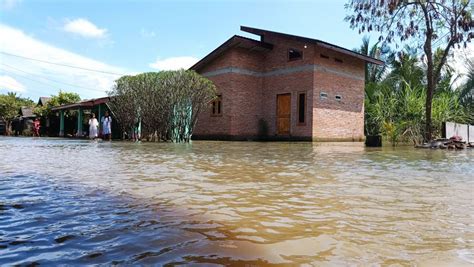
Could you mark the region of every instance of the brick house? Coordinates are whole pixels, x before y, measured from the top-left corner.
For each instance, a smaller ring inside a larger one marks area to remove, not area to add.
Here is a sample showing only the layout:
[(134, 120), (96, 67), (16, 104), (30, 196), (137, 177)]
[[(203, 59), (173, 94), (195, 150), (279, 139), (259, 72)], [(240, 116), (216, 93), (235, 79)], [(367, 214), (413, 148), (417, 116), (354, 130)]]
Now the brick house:
[(260, 139), (279, 140), (348, 141), (362, 141), (364, 137), (364, 84), (366, 63), (383, 64), (381, 61), (329, 43), (314, 39), (242, 26), (240, 30), (260, 36), (260, 41), (235, 35), (190, 68), (213, 81), (218, 90), (218, 98), (210, 104), (209, 109), (200, 113), (194, 132), (194, 139), (247, 140)]

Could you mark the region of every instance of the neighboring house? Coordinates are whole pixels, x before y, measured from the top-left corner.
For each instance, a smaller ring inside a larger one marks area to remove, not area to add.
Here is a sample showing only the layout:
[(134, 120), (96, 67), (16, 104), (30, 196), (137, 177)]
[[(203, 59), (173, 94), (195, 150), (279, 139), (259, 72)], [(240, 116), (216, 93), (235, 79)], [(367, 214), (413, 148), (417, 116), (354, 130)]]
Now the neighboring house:
[(260, 36), (260, 41), (235, 35), (190, 68), (215, 82), (218, 92), (218, 98), (212, 102), (208, 110), (201, 112), (193, 134), (196, 139), (212, 139), (245, 140), (254, 139), (336, 141), (360, 141), (364, 139), (364, 94), (365, 64), (369, 63), (382, 65), (381, 61), (329, 43), (314, 39), (241, 26), (241, 30)]
[(51, 98), (49, 97), (40, 97), (37, 103), (37, 106), (46, 106), (48, 102), (49, 102)]
[[(114, 115), (110, 110), (108, 104), (111, 98), (109, 97), (102, 97), (99, 98), (83, 100), (78, 102), (54, 107), (50, 110), (59, 113), (58, 121), (59, 127), (56, 135), (60, 136), (79, 137), (87, 137), (89, 128), (88, 123), (92, 112), (95, 114), (99, 122), (99, 135), (101, 135), (102, 129), (101, 121), (106, 111), (108, 111), (112, 117), (112, 139), (120, 139), (122, 136), (122, 132), (118, 123), (115, 119)], [(66, 119), (65, 112), (68, 112), (76, 111), (74, 115)]]
[(33, 122), (33, 121), (36, 117), (36, 116), (33, 111), (34, 107), (28, 107), (22, 106), (24, 107), (21, 107), (19, 112), (19, 116), (12, 121), (12, 128), (14, 135), (28, 135), (32, 134)]
[(24, 119), (33, 119), (37, 116), (34, 113), (34, 108), (32, 107), (28, 107), (22, 106), (20, 110), (20, 117)]

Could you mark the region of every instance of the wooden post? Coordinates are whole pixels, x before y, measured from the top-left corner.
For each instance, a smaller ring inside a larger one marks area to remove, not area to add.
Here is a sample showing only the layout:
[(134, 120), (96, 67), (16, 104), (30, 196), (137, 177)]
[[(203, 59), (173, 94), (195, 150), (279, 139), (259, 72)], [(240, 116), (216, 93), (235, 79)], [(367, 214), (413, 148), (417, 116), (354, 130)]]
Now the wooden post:
[(77, 128), (77, 135), (78, 137), (82, 137), (83, 133), (82, 129), (83, 123), (83, 112), (82, 108), (79, 108), (78, 112), (78, 116), (77, 119), (78, 117)]
[(62, 137), (64, 136), (64, 110), (60, 110), (60, 125), (59, 136)]

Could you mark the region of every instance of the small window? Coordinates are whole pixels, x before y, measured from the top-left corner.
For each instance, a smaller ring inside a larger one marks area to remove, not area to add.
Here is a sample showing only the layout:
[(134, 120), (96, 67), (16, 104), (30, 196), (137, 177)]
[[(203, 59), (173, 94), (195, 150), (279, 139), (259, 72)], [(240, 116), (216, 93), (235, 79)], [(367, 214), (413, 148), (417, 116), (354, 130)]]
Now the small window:
[(339, 63), (343, 63), (343, 60), (339, 59), (340, 58), (335, 58), (334, 60)]
[(324, 54), (320, 54), (320, 57), (325, 59), (329, 59), (329, 56), (328, 56)]
[(216, 99), (212, 101), (212, 105), (211, 114), (213, 116), (218, 116), (222, 115), (222, 97), (221, 95), (217, 95)]
[(320, 99), (327, 99), (328, 95), (326, 94), (328, 93), (322, 92), (320, 94)]
[(303, 56), (302, 51), (295, 49), (289, 49), (288, 52), (288, 57), (289, 61), (292, 61), (302, 59)]
[(342, 100), (342, 96), (340, 95), (336, 95), (335, 97), (336, 101), (341, 101)]
[(306, 93), (299, 93), (298, 96), (298, 124), (302, 125), (305, 124), (306, 103)]

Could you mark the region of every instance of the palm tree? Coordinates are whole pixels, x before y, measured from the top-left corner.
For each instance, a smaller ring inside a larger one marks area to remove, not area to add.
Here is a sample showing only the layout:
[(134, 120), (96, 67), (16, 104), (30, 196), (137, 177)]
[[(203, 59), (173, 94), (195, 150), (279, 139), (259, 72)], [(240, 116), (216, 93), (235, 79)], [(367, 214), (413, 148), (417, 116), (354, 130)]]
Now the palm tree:
[(418, 59), (413, 51), (407, 46), (404, 51), (400, 52), (392, 57), (390, 61), (390, 71), (385, 80), (391, 87), (397, 90), (403, 91), (407, 85), (412, 88), (422, 88), (424, 81), (424, 70)]
[(468, 69), (467, 75), (467, 79), (465, 83), (457, 89), (461, 103), (461, 105), (465, 107), (467, 110), (470, 119), (468, 119), (470, 124), (474, 124), (474, 58), (469, 58), (471, 59), (466, 60), (466, 65)]
[[(362, 39), (362, 46), (358, 49), (353, 49), (358, 53), (385, 61), (387, 60), (390, 54), (390, 49), (385, 46), (379, 46), (379, 42), (375, 43), (374, 45), (370, 46), (370, 38), (366, 36)], [(381, 81), (385, 73), (387, 65), (380, 66), (375, 64), (366, 63), (365, 68), (365, 84)]]

